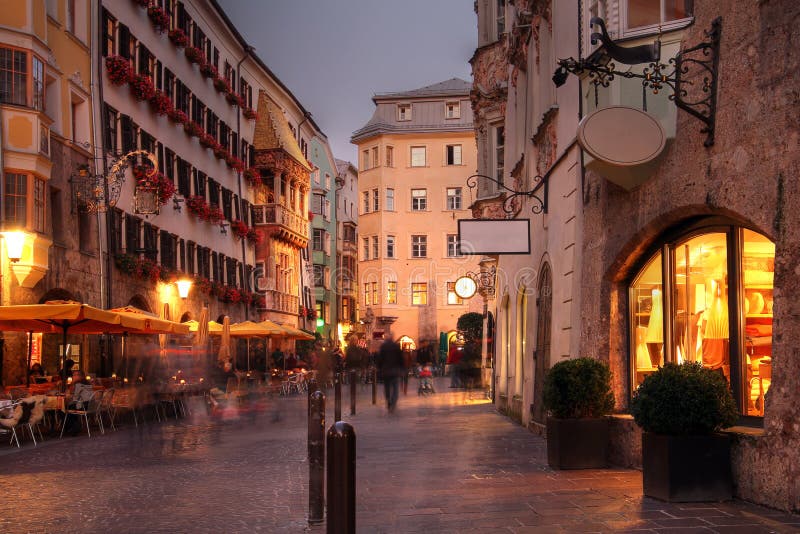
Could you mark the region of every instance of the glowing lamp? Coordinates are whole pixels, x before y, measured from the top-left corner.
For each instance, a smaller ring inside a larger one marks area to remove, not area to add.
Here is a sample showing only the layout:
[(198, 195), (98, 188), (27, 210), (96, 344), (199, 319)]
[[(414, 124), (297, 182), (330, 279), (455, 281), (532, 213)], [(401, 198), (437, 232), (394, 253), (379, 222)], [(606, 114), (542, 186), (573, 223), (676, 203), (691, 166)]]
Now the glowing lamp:
[(8, 258), (11, 262), (16, 263), (21, 259), (25, 238), (24, 233), (19, 231), (11, 231), (9, 232), (3, 232), (6, 242), (6, 247)]
[(192, 285), (192, 281), (188, 279), (181, 279), (175, 282), (178, 289), (179, 296), (183, 299), (187, 298)]

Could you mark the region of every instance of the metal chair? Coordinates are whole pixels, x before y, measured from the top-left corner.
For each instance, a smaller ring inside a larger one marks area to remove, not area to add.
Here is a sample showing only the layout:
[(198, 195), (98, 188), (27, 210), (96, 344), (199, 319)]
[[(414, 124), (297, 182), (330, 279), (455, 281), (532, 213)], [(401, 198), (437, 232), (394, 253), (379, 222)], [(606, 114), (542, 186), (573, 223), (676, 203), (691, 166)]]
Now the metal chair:
[(10, 418), (0, 419), (0, 426), (1, 426), (11, 431), (11, 438), (9, 442), (10, 443), (16, 442), (18, 448), (21, 446), (15, 429), (20, 425), (26, 425), (30, 418), (30, 416), (33, 406), (28, 403), (19, 402), (14, 405), (14, 410), (12, 415)]
[(98, 414), (98, 407), (103, 394), (103, 391), (94, 391), (89, 401), (84, 403), (84, 408), (67, 408), (61, 430), (60, 438), (62, 438), (69, 415), (75, 415), (84, 418), (88, 436), (91, 437), (89, 418), (89, 415), (93, 415), (103, 435), (104, 431), (102, 420)]
[(102, 416), (105, 412), (107, 416), (112, 430), (116, 430), (114, 423), (113, 410), (113, 399), (115, 395), (115, 388), (110, 388), (104, 391), (97, 408), (97, 416), (102, 424)]

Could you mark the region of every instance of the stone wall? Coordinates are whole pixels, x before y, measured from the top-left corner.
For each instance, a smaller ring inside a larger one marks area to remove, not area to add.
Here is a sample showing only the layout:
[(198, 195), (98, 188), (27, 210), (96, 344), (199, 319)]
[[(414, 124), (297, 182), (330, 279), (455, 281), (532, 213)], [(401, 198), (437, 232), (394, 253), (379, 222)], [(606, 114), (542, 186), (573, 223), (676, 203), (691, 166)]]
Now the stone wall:
[[(773, 382), (766, 403), (764, 435), (736, 440), (733, 456), (737, 497), (788, 510), (800, 510), (800, 464), (796, 461), (800, 443), (800, 390), (797, 383), (800, 370), (800, 301), (793, 296), (800, 290), (800, 269), (796, 268), (800, 251), (800, 181), (800, 93), (793, 75), (800, 67), (800, 34), (795, 30), (800, 4), (789, 0), (742, 3), (696, 2), (696, 22), (686, 30), (683, 48), (699, 43), (714, 17), (722, 16), (722, 39), (719, 64), (718, 103), (715, 144), (707, 149), (703, 144), (702, 123), (679, 110), (676, 136), (655, 176), (629, 193), (588, 172), (584, 184), (584, 228), (582, 288), (582, 354), (610, 361), (618, 409), (626, 411), (630, 394), (627, 324), (627, 284), (660, 236), (701, 216), (720, 215), (753, 227), (776, 242), (774, 293)], [(635, 465), (637, 452), (633, 446), (617, 446), (620, 465)], [(619, 424), (620, 432), (631, 432)]]

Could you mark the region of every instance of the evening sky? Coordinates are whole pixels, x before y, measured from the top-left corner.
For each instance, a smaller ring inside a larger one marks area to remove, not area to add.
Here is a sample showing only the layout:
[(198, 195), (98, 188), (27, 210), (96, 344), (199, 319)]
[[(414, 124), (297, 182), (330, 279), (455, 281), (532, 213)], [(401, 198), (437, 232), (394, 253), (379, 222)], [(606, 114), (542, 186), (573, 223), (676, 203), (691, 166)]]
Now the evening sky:
[(357, 164), (356, 149), (349, 141), (351, 134), (369, 120), (375, 107), (370, 98), (376, 93), (410, 90), (456, 77), (471, 81), (471, 69), (468, 61), (477, 46), (477, 23), (472, 0), (219, 0), (221, 6), (247, 42), (256, 48), (256, 54), (295, 95), (327, 136), (334, 156)]

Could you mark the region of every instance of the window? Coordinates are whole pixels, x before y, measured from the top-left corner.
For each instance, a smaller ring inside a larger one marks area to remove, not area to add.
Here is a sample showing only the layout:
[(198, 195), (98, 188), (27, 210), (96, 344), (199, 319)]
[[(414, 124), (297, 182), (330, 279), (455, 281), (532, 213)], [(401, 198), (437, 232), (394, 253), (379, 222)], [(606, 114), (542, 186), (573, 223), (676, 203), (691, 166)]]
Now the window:
[(376, 306), (379, 302), (378, 282), (373, 282), (371, 283), (372, 295), (372, 304)]
[(385, 209), (388, 211), (394, 211), (395, 207), (394, 206), (394, 188), (386, 188), (386, 204)]
[(66, 5), (66, 31), (74, 34), (76, 26), (76, 11), (75, 0), (67, 0)]
[(25, 227), (27, 223), (27, 180), (28, 176), (24, 174), (5, 172), (5, 189), (4, 193), (5, 211), (5, 222), (12, 226), (16, 226)]
[(387, 304), (397, 304), (397, 281), (388, 281), (387, 284), (387, 301), (386, 299)]
[(391, 146), (386, 146), (385, 149), (385, 165), (388, 167), (392, 167), (394, 166), (393, 157), (393, 147)]
[(116, 20), (104, 8), (103, 13), (102, 30), (103, 34), (102, 39), (102, 52), (103, 56), (115, 55), (116, 51), (115, 36), (116, 38)]
[[(666, 362), (699, 362), (705, 367), (719, 372), (728, 380), (743, 416), (763, 416), (763, 396), (769, 388), (771, 380), (773, 286), (775, 245), (767, 237), (753, 231), (734, 226), (696, 227), (686, 238), (665, 244), (639, 271), (629, 288), (630, 330), (631, 385), (636, 386), (658, 367)], [(671, 296), (671, 304), (665, 299), (665, 295)], [(728, 271), (728, 265), (735, 266), (735, 270)]]
[(426, 147), (422, 146), (412, 146), (410, 150), (411, 150), (411, 167), (426, 167)]
[(412, 305), (427, 305), (427, 283), (412, 283)]
[(496, 0), (496, 35), (498, 39), (505, 33), (505, 14), (506, 0)]
[(324, 287), (324, 265), (320, 264), (313, 264), (314, 282), (315, 287)]
[(462, 145), (446, 145), (446, 165), (462, 165)]
[(411, 104), (397, 104), (397, 121), (411, 121), (411, 115), (412, 109)]
[(379, 149), (377, 146), (372, 148), (372, 156), (371, 160), (374, 167), (378, 167), (379, 165)]
[(648, 27), (656, 28), (660, 25), (668, 25), (672, 22), (684, 20), (692, 16), (692, 0), (626, 0), (624, 4), (625, 14), (625, 28), (629, 30)]
[(27, 105), (27, 76), (28, 70), (27, 53), (23, 51), (9, 48), (0, 48), (0, 102), (21, 105)]
[(395, 236), (389, 235), (386, 239), (386, 258), (395, 258)]
[(313, 231), (312, 250), (317, 251), (322, 251), (324, 248), (324, 242), (323, 244), (324, 236), (324, 230), (322, 229), (314, 228)]
[(33, 180), (33, 215), (32, 226), (35, 231), (44, 233), (46, 230), (46, 215), (45, 194), (47, 187), (46, 182), (40, 178), (34, 177)]
[(118, 114), (116, 110), (107, 105), (105, 107), (105, 144), (107, 152), (117, 153), (118, 145), (117, 139), (118, 123)]
[(379, 211), (379, 189), (373, 189), (372, 193), (373, 199), (373, 211)]
[(32, 93), (33, 97), (32, 108), (39, 110), (44, 110), (45, 106), (44, 73), (44, 63), (37, 57), (32, 55)]
[(362, 260), (369, 260), (369, 239), (368, 237), (364, 237), (363, 239), (362, 237), (363, 246), (362, 253), (363, 251), (363, 256)]
[(363, 213), (365, 214), (370, 212), (370, 195), (369, 191), (365, 191), (362, 193), (363, 199)]
[(316, 193), (312, 195), (312, 202), (311, 209), (314, 214), (323, 214), (324, 195)]
[(459, 251), (458, 234), (447, 234), (447, 257), (460, 257)]
[(456, 294), (455, 289), (455, 282), (447, 282), (447, 305), (459, 305), (463, 304), (463, 300)]
[(504, 184), (504, 143), (505, 139), (503, 126), (496, 126), (494, 129), (494, 155), (495, 177), (500, 184)]
[(330, 190), (331, 186), (331, 177), (330, 173), (325, 173), (325, 188), (329, 190)]
[(462, 209), (462, 190), (459, 186), (458, 188), (446, 188), (447, 198), (447, 210), (458, 210)]
[(455, 119), (460, 118), (460, 102), (456, 101), (450, 102), (445, 102), (445, 119)]
[(368, 306), (370, 303), (370, 285), (367, 281), (364, 284), (364, 304)]
[(164, 231), (160, 232), (161, 265), (172, 270), (177, 269), (177, 237), (174, 235)]
[(423, 211), (427, 210), (427, 189), (411, 189), (412, 202), (411, 209), (414, 211)]
[(373, 236), (372, 239), (372, 255), (373, 259), (377, 259), (380, 257), (379, 252), (379, 237), (377, 236)]
[(366, 170), (370, 169), (370, 153), (368, 149), (362, 152), (363, 165), (363, 169)]
[(427, 235), (412, 235), (412, 258), (423, 258), (427, 257)]

